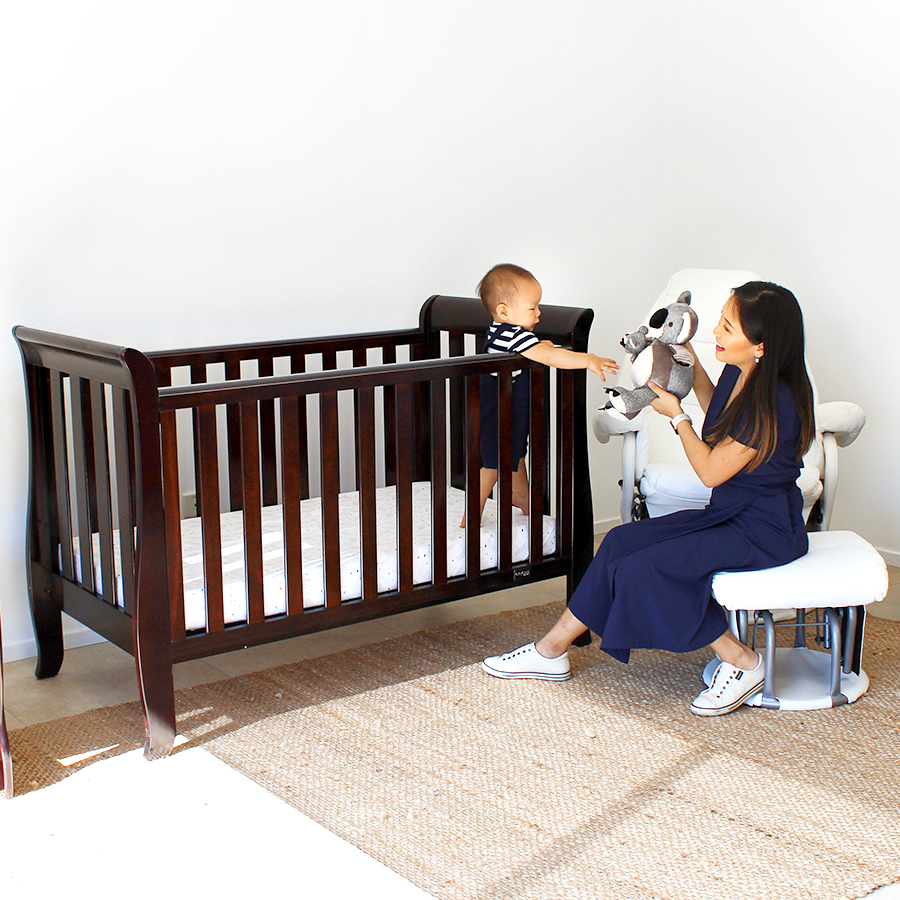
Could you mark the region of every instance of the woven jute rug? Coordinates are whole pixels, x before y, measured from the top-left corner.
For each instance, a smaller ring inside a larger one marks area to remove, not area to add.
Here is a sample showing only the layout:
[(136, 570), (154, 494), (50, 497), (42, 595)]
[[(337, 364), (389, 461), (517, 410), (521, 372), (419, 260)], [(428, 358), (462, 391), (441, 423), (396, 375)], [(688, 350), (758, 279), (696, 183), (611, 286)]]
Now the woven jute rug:
[[(708, 655), (636, 651), (627, 667), (607, 657), (595, 646), (572, 651), (574, 678), (566, 683), (495, 680), (481, 673), (480, 657), (512, 648), (541, 635), (563, 607), (552, 604), (475, 620), (178, 692), (179, 730), (192, 746), (201, 746), (441, 900), (650, 900), (744, 900), (803, 898), (853, 900), (900, 877), (900, 624), (869, 617), (864, 655), (871, 688), (857, 703), (830, 711), (774, 712), (745, 707), (726, 717), (699, 720), (688, 711)], [(17, 794), (61, 778), (58, 759), (116, 744), (116, 754), (140, 745), (142, 732), (137, 704), (127, 704), (12, 732)]]

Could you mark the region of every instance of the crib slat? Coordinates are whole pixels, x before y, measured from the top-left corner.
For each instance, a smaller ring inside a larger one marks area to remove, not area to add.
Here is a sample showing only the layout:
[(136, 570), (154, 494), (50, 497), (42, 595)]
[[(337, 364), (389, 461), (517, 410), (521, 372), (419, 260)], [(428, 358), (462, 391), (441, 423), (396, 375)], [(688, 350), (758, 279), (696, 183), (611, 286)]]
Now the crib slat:
[(480, 572), (480, 399), (479, 376), (466, 378), (466, 402), (464, 423), (466, 443), (465, 493), (466, 511), (466, 573), (469, 578), (477, 577)]
[(181, 532), (180, 501), (181, 496), (178, 463), (178, 445), (176, 411), (161, 411), (160, 417), (165, 526), (171, 631), (172, 641), (184, 640), (185, 632), (183, 558)]
[[(558, 453), (561, 460), (570, 459), (573, 452), (573, 440), (575, 412), (574, 407), (574, 380), (570, 371), (558, 370), (557, 396), (558, 400)], [(557, 530), (557, 551), (565, 557), (571, 557), (572, 539), (573, 507), (572, 482), (564, 480), (565, 470), (561, 464), (557, 467), (558, 503), (559, 510)]]
[[(512, 547), (511, 540), (512, 518), (512, 471), (519, 461), (513, 460), (512, 435), (513, 430), (512, 413), (512, 377), (510, 371), (506, 370), (498, 373), (498, 413), (499, 421), (497, 430), (499, 443), (498, 452), (497, 528), (498, 538), (498, 566), (501, 571), (508, 571), (512, 565)], [(527, 378), (529, 373), (525, 370), (519, 377)]]
[(29, 541), (28, 556), (29, 560), (38, 560), (47, 569), (53, 571), (57, 566), (59, 540), (56, 517), (52, 511), (56, 508), (52, 440), (52, 425), (49, 386), (51, 372), (28, 364), (25, 368), (26, 388), (32, 437), (29, 458), (32, 474), (30, 478), (32, 493), (29, 499)]
[(68, 470), (68, 455), (63, 377), (59, 372), (50, 372), (50, 388), (53, 452), (55, 475), (56, 516), (59, 524), (60, 557), (62, 575), (66, 580), (74, 581), (73, 533), (71, 516), (70, 489)]
[[(307, 397), (298, 397), (294, 398), (286, 398), (282, 401), (283, 405), (290, 402), (296, 403), (296, 414), (298, 444), (296, 460), (298, 478), (299, 478), (300, 499), (308, 499), (310, 495), (310, 482), (309, 473), (308, 448)], [(305, 356), (301, 354), (296, 354), (291, 357), (291, 374), (300, 374), (306, 372)]]
[(300, 615), (303, 611), (302, 544), (300, 526), (302, 487), (304, 483), (301, 476), (306, 477), (305, 450), (305, 440), (302, 455), (300, 445), (299, 398), (286, 398), (281, 401), (282, 457), (282, 510), (284, 537), (284, 559), (286, 583), (287, 609), (289, 615)]
[(545, 505), (544, 493), (546, 480), (547, 442), (546, 423), (544, 412), (546, 408), (546, 387), (549, 369), (531, 369), (528, 374), (530, 381), (529, 476), (530, 480), (529, 491), (529, 559), (532, 566), (543, 559), (543, 516)]
[[(395, 485), (397, 476), (396, 469), (396, 391), (393, 386), (385, 385), (383, 389), (383, 420), (385, 485)], [(382, 361), (384, 365), (396, 363), (396, 354), (394, 346), (385, 346), (383, 350)]]
[[(242, 509), (241, 476), (241, 454), (240, 411), (237, 404), (228, 404), (226, 408), (226, 437), (228, 456), (229, 490), (229, 510), (234, 511)], [(239, 380), (241, 376), (241, 368), (240, 361), (236, 359), (230, 359), (225, 361), (225, 380), (230, 381)]]
[(224, 630), (223, 590), (217, 440), (216, 408), (211, 406), (204, 406), (194, 409), (194, 430), (198, 464), (197, 471), (198, 505), (201, 517), (207, 632), (212, 633)]
[[(431, 463), (431, 444), (432, 438), (430, 424), (431, 386), (429, 382), (421, 382), (415, 385), (415, 395), (413, 407), (415, 416), (415, 468), (413, 477), (414, 481), (426, 481), (430, 479)], [(415, 362), (423, 360), (425, 356), (424, 340), (411, 343), (410, 348), (410, 361)]]
[(93, 407), (89, 379), (81, 377), (80, 382), (81, 401), (82, 405), (81, 418), (83, 425), (85, 464), (84, 474), (86, 479), (87, 507), (91, 533), (97, 532), (98, 526), (97, 491), (93, 436)]
[[(457, 427), (451, 430), (449, 442), (451, 482), (452, 486), (459, 489), (465, 489), (467, 449), (466, 429)], [(466, 413), (466, 387), (464, 378), (452, 378), (450, 384), (450, 423), (460, 423), (465, 421)], [(464, 356), (464, 336), (460, 333), (450, 333), (448, 337), (448, 353), (450, 357)]]
[[(259, 423), (262, 464), (262, 505), (269, 506), (278, 504), (278, 488), (276, 446), (275, 406), (274, 400), (259, 400)], [(273, 357), (259, 359), (259, 377), (271, 377), (274, 372)]]
[[(76, 529), (79, 540), (79, 556), (81, 567), (81, 583), (86, 590), (94, 592), (95, 588), (93, 564), (91, 519), (88, 492), (88, 454), (86, 448), (85, 396), (82, 377), (73, 377), (70, 381), (70, 399), (72, 414), (72, 441), (74, 469), (76, 474), (73, 487), (75, 509)], [(87, 415), (90, 414), (88, 405)]]
[(396, 387), (397, 397), (397, 474), (396, 495), (397, 517), (398, 579), (399, 591), (407, 591), (413, 588), (413, 559), (412, 484), (414, 459), (413, 402), (413, 386), (409, 384), (401, 384)]
[(447, 437), (446, 380), (437, 379), (431, 382), (431, 469), (430, 473), (432, 510), (432, 582), (437, 585), (447, 583), (447, 478), (446, 445)]
[(103, 384), (91, 380), (90, 385), (90, 395), (94, 413), (92, 418), (94, 470), (96, 476), (95, 493), (97, 505), (97, 522), (100, 544), (100, 565), (103, 600), (112, 605), (116, 605), (116, 577), (112, 536), (113, 528), (111, 510), (110, 474), (105, 394)]
[(377, 541), (375, 501), (376, 489), (375, 396), (374, 388), (365, 388), (354, 392), (357, 453), (357, 485), (360, 503), (360, 555), (362, 598), (367, 601), (377, 596)]
[(242, 450), (242, 465), (245, 577), (248, 612), (248, 622), (255, 624), (264, 620), (261, 502), (259, 435), (260, 429), (260, 413), (255, 402), (247, 401), (240, 405)]
[(320, 442), (322, 531), (326, 607), (336, 607), (341, 605), (339, 505), (338, 498), (340, 490), (338, 409), (336, 392), (327, 392), (320, 395)]
[(123, 389), (113, 386), (112, 391), (112, 401), (114, 452), (116, 464), (116, 506), (118, 519), (123, 608), (128, 615), (134, 615), (135, 588), (135, 543), (134, 524), (135, 506), (133, 474), (134, 470), (130, 395)]

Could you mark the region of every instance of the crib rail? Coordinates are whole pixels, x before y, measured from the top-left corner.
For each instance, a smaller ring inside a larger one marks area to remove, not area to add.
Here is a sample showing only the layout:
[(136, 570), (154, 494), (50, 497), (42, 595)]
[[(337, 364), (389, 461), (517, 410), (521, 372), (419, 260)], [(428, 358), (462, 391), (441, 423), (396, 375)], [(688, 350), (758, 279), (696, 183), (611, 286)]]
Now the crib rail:
[[(296, 375), (316, 371), (353, 370), (364, 366), (396, 363), (398, 359), (417, 360), (423, 356), (422, 333), (414, 328), (372, 333), (219, 346), (211, 346), (146, 354), (156, 369), (160, 387), (172, 386), (179, 375), (193, 385), (272, 377), (279, 368)], [(264, 505), (274, 505), (277, 501), (278, 463), (273, 451), (277, 444), (274, 399), (262, 400), (259, 409), (259, 425), (262, 435), (261, 488)], [(236, 406), (228, 407), (224, 446), (229, 461), (227, 486), (229, 510), (242, 509), (240, 481), (240, 424)], [(386, 452), (389, 483), (394, 483), (396, 450), (392, 436), (396, 430), (396, 399), (392, 388), (387, 388), (384, 395), (382, 428), (388, 437)], [(300, 489), (303, 500), (309, 496), (309, 486), (301, 483)]]
[[(501, 429), (510, 431), (512, 371), (526, 367), (532, 380), (532, 435), (548, 435), (553, 408), (546, 383), (548, 370), (514, 355), (500, 354), (167, 387), (159, 390), (172, 629), (176, 660), (204, 654), (230, 640), (223, 610), (220, 516), (223, 498), (239, 493), (244, 529), (247, 618), (240, 631), (247, 644), (279, 627), (293, 634), (465, 595), (467, 582), (473, 593), (491, 589), (481, 568), (480, 528), (468, 525), (465, 540), (466, 570), (464, 576), (447, 577), (448, 437), (459, 431), (470, 450), (465, 470), (467, 523), (479, 523), (479, 375), (498, 371), (501, 385)], [(520, 580), (566, 574), (572, 539), (571, 473), (566, 469), (576, 404), (573, 372), (559, 372), (557, 425), (554, 439), (560, 443), (556, 488), (552, 492), (550, 455), (544, 439), (532, 441), (531, 509), (555, 516), (558, 530), (555, 553), (544, 556), (542, 515), (531, 515), (527, 560), (512, 564), (511, 458), (500, 463), (498, 564), (493, 574), (497, 589)], [(198, 508), (202, 527), (206, 624), (203, 633), (185, 631), (178, 500), (182, 485), (177, 472), (186, 455), (196, 460)], [(275, 498), (281, 505), (286, 571), (286, 620), (281, 626), (265, 616), (260, 475), (263, 452), (278, 456), (280, 481)], [(300, 563), (300, 504), (310, 490), (321, 498), (325, 583), (325, 607), (305, 608)], [(390, 483), (396, 486), (398, 590), (379, 594), (376, 583), (375, 487)], [(346, 490), (359, 491), (362, 592), (358, 601), (342, 599), (337, 495)], [(417, 479), (431, 482), (432, 576), (426, 583), (413, 584), (412, 485)], [(395, 392), (395, 423), (391, 443), (396, 457), (392, 481), (376, 439), (381, 423), (375, 414), (384, 390)], [(222, 490), (218, 474), (229, 409), (237, 418), (241, 452), (237, 472), (229, 466), (231, 491)], [(264, 451), (259, 412), (266, 402), (274, 405), (277, 447)], [(452, 384), (462, 381), (466, 389), (463, 416), (452, 417), (448, 402)], [(355, 483), (346, 484), (342, 467), (348, 452), (354, 456)], [(175, 419), (180, 411), (189, 411), (191, 425), (187, 435)], [(354, 411), (351, 420), (341, 422), (339, 400)], [(511, 455), (511, 435), (500, 437), (501, 453)], [(193, 441), (193, 455), (184, 453), (184, 440)], [(422, 447), (427, 454), (423, 473)]]

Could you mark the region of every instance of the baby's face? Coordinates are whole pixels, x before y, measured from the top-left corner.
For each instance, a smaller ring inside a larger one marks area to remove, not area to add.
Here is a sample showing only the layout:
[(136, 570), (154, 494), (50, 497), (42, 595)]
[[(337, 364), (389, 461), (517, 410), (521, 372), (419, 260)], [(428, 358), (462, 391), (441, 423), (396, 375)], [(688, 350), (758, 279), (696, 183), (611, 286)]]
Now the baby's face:
[(537, 281), (529, 279), (523, 279), (519, 284), (515, 297), (505, 306), (507, 311), (505, 321), (533, 332), (540, 318), (540, 311), (539, 306), (542, 296), (542, 290), (540, 285)]

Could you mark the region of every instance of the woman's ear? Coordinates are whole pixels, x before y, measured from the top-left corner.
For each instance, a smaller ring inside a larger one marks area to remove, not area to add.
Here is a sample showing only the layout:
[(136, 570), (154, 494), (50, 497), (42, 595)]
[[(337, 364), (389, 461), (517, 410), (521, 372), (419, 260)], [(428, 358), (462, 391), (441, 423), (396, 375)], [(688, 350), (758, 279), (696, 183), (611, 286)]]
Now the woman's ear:
[(757, 361), (763, 357), (765, 353), (764, 345), (763, 341), (756, 346), (754, 353), (755, 357)]

